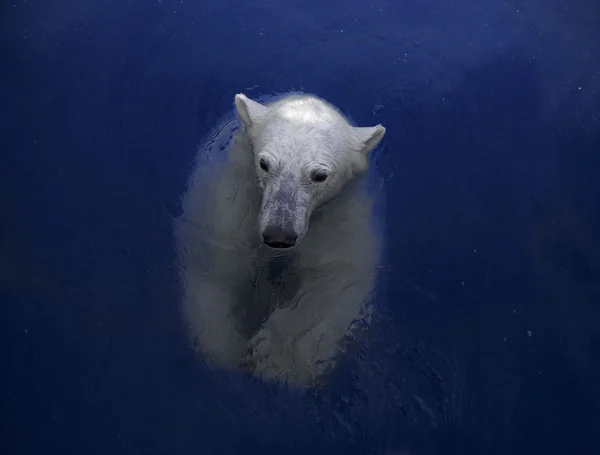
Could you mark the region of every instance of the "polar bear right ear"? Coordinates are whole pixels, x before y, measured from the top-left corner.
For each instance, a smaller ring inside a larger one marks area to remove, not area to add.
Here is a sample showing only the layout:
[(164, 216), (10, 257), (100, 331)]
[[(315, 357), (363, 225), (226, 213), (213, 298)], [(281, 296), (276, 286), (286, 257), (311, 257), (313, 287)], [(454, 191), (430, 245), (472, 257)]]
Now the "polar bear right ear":
[(267, 107), (250, 99), (243, 94), (236, 94), (235, 99), (235, 104), (238, 115), (244, 124), (246, 128), (250, 128), (260, 121), (260, 120), (265, 114), (268, 109)]

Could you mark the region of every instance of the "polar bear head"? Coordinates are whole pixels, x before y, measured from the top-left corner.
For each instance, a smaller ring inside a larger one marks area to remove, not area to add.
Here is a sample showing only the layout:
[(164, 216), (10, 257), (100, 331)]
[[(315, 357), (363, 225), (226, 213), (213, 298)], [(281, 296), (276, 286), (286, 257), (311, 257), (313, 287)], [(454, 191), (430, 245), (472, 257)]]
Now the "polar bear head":
[(317, 97), (305, 95), (291, 95), (266, 106), (239, 94), (235, 96), (236, 109), (250, 143), (259, 184), (262, 191), (262, 203), (258, 222), (261, 236), (265, 244), (274, 248), (290, 248), (299, 244), (307, 232), (312, 211), (320, 205), (336, 196), (350, 180), (366, 171), (368, 153), (381, 141), (386, 129), (381, 125), (370, 127), (354, 127), (332, 106)]

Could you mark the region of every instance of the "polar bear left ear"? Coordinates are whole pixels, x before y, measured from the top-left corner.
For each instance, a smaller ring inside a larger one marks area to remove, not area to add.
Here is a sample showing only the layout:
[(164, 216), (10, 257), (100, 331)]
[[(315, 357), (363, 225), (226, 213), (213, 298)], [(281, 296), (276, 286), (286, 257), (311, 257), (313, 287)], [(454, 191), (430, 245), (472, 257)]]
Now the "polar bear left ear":
[(353, 155), (352, 168), (354, 175), (359, 175), (365, 172), (368, 166), (367, 154), (379, 144), (385, 133), (386, 130), (381, 124), (373, 127), (353, 127), (354, 136), (356, 143), (357, 153)]
[(377, 146), (383, 137), (386, 131), (385, 127), (380, 124), (373, 127), (354, 127), (355, 136), (360, 147), (360, 153), (365, 156), (373, 149)]
[(235, 104), (238, 115), (244, 124), (246, 128), (249, 128), (256, 124), (264, 115), (268, 109), (267, 107), (250, 99), (243, 94), (236, 94), (235, 99)]

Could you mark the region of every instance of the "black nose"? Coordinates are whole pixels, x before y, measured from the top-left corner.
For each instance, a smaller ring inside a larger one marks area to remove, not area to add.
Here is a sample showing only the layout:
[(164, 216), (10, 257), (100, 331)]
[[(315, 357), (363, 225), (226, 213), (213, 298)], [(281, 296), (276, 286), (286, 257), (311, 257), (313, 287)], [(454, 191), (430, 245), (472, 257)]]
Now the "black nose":
[(288, 248), (293, 247), (296, 243), (297, 238), (297, 234), (293, 230), (279, 227), (280, 226), (268, 226), (263, 232), (263, 242), (267, 245), (273, 248)]

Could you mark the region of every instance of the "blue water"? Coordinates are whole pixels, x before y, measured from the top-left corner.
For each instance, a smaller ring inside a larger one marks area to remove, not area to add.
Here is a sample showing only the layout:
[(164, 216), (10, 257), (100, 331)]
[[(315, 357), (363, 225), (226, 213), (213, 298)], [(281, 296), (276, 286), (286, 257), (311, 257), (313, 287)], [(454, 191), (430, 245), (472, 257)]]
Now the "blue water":
[[(445, 0), (344, 2), (274, 0), (201, 2), (165, 0), (14, 1), (2, 6), (0, 142), (0, 356), (3, 365), (1, 449), (2, 454), (395, 454), (591, 454), (600, 443), (600, 233), (600, 7), (594, 0), (468, 1)], [(209, 371), (189, 349), (178, 310), (179, 287), (173, 262), (172, 218), (180, 214), (180, 199), (198, 147), (223, 116), (231, 115), (235, 92), (257, 98), (294, 90), (314, 93), (330, 101), (360, 125), (385, 124), (388, 133), (373, 159), (376, 172), (384, 179), (380, 217), (386, 248), (372, 337), (342, 367), (325, 391), (301, 394), (242, 376)]]

